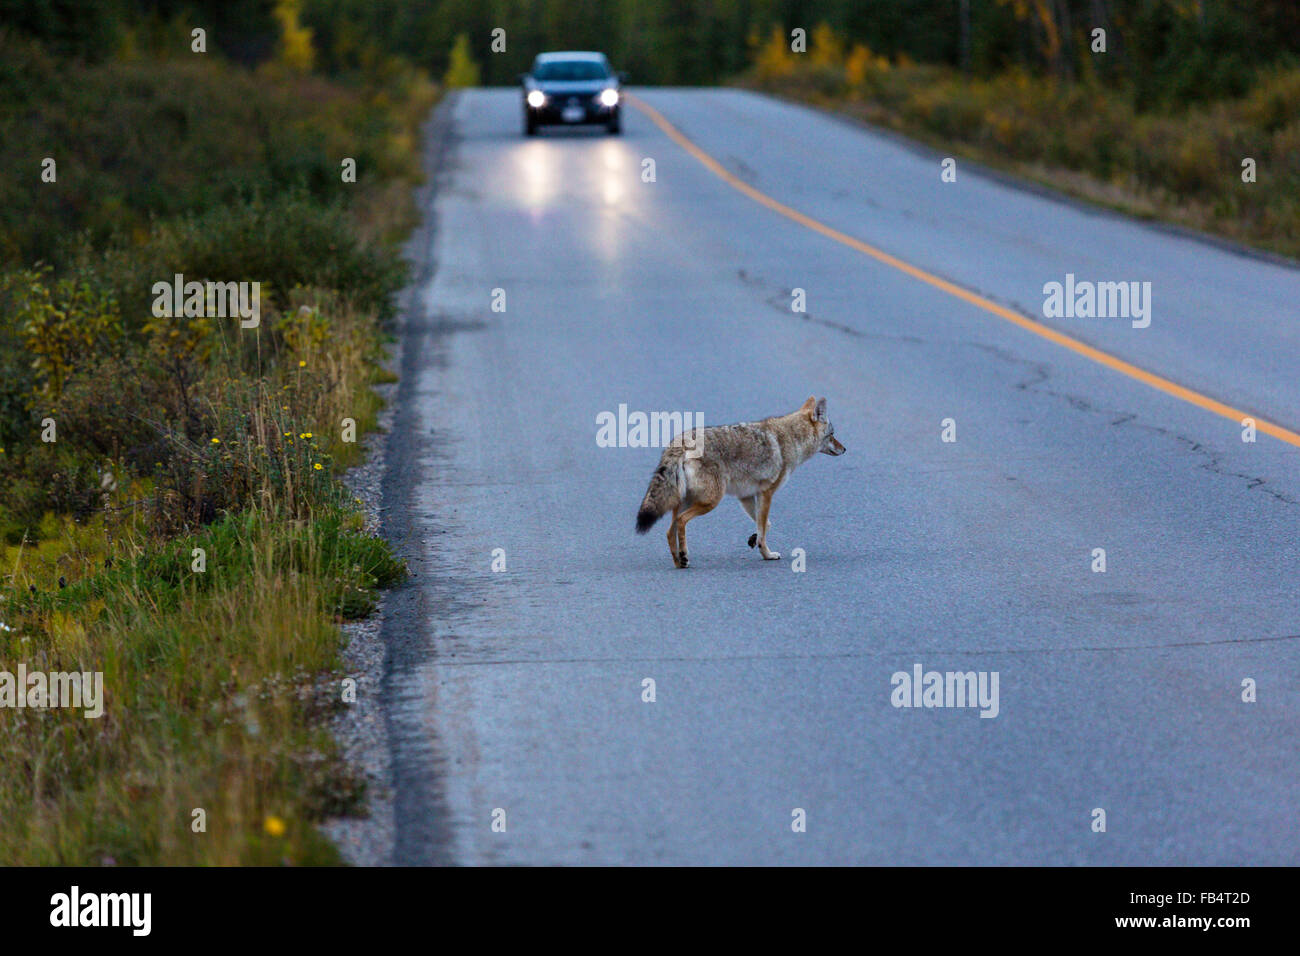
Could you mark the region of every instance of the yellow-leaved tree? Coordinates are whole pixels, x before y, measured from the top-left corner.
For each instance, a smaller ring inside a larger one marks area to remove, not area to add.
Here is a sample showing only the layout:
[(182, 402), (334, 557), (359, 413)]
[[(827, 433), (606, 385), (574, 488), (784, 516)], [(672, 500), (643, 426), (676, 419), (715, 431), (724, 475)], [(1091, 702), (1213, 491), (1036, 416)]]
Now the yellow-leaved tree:
[(814, 28), (809, 56), (812, 65), (816, 67), (837, 68), (844, 59), (843, 42), (829, 24), (823, 21)]
[(460, 33), (456, 38), (450, 57), (449, 66), (444, 78), (444, 85), (449, 89), (478, 86), (480, 82), (480, 68), (470, 52), (469, 36), (465, 33)]
[(781, 27), (774, 27), (767, 41), (758, 49), (755, 59), (755, 68), (759, 79), (769, 79), (787, 76), (794, 70), (794, 57), (789, 48), (789, 41)]
[(305, 73), (311, 71), (314, 61), (314, 51), (312, 43), (313, 30), (303, 27), (299, 19), (301, 0), (277, 0), (273, 13), (281, 28), (281, 41), (277, 59), (294, 72)]

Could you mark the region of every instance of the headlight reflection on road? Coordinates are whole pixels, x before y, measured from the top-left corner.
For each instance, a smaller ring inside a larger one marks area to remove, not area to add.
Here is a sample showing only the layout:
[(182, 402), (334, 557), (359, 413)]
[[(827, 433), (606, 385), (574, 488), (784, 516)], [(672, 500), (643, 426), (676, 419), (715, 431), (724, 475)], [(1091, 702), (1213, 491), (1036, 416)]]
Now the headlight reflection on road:
[(608, 171), (621, 173), (625, 166), (626, 155), (620, 144), (611, 140), (607, 140), (601, 143), (600, 149), (602, 165)]
[(601, 202), (600, 214), (594, 217), (593, 244), (597, 258), (604, 264), (617, 266), (626, 255), (631, 221), (628, 214), (638, 198), (633, 190), (637, 182), (635, 164), (624, 145), (611, 139), (597, 145), (597, 155), (592, 166), (594, 175), (593, 192), (598, 192)]
[(623, 198), (626, 192), (626, 156), (620, 144), (607, 140), (600, 145), (600, 160), (603, 171), (601, 177), (601, 194), (605, 205), (617, 205)]
[(522, 186), (522, 200), (525, 205), (534, 209), (548, 205), (554, 200), (559, 191), (561, 172), (556, 152), (543, 142), (533, 141), (522, 145), (517, 154)]

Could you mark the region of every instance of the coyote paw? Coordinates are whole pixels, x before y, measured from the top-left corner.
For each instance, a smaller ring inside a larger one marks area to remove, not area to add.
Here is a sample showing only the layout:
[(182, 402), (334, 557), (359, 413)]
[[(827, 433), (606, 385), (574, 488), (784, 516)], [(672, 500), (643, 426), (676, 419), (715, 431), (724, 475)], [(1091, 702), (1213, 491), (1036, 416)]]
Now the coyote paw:
[(676, 553), (678, 554), (675, 556), (678, 569), (679, 568), (689, 568), (689, 559), (686, 551)]
[(748, 548), (754, 548), (757, 542), (757, 532), (751, 534), (748, 540)]
[(762, 555), (764, 560), (779, 560), (781, 557), (780, 552), (770, 551)]

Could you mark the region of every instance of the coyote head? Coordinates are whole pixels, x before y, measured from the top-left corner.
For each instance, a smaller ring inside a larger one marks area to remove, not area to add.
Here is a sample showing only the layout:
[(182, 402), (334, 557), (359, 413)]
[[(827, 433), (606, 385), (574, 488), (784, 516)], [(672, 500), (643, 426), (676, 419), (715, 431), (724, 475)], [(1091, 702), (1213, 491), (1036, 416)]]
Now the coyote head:
[(827, 402), (825, 398), (817, 399), (811, 396), (805, 403), (803, 407), (807, 412), (818, 440), (817, 452), (833, 456), (840, 456), (847, 450), (834, 436), (834, 428), (827, 415)]

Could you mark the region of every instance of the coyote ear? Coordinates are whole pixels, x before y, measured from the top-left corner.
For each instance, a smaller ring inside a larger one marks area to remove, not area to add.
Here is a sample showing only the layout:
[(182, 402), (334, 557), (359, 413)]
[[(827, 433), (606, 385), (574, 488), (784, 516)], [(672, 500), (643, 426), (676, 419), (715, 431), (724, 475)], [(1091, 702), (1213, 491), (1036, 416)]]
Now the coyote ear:
[(818, 401), (815, 396), (810, 396), (803, 404), (800, 409), (800, 411), (805, 411), (811, 414), (814, 410)]
[(824, 397), (816, 401), (815, 409), (813, 416), (813, 420), (823, 422), (827, 421), (827, 401)]

